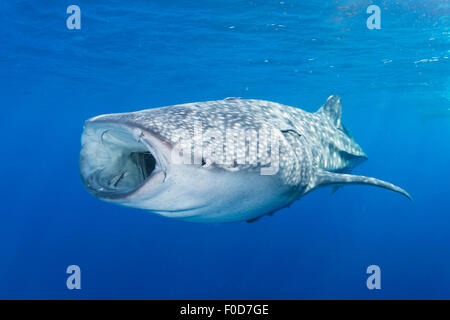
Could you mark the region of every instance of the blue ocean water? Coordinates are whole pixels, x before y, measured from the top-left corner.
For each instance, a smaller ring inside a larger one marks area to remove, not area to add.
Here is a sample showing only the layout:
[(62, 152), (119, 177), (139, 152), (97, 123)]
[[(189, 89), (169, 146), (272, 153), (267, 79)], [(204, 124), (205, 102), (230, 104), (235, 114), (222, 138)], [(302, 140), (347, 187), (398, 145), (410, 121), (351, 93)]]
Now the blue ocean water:
[[(442, 0), (402, 1), (295, 1), (291, 0), (165, 1), (0, 1), (0, 15), (1, 169), (0, 262), (0, 298), (77, 299), (348, 299), (450, 298), (450, 213), (448, 180), (450, 176), (450, 2)], [(405, 188), (415, 199), (411, 202), (394, 193), (372, 187), (348, 186), (331, 195), (329, 189), (316, 190), (293, 205), (255, 223), (197, 224), (164, 218), (138, 210), (108, 204), (90, 196), (81, 183), (78, 166), (82, 126), (86, 119), (99, 114), (131, 111), (174, 104), (234, 97), (265, 99), (314, 111), (333, 93), (342, 96), (343, 122), (370, 158), (353, 172), (385, 179)], [(66, 267), (73, 264), (80, 266), (82, 290), (66, 289)], [(67, 7), (73, 3), (81, 8), (81, 30), (70, 30), (66, 28)], [(367, 267), (373, 264), (381, 267), (381, 290), (366, 289)], [(366, 8), (373, 3), (381, 8), (381, 29), (368, 30)]]

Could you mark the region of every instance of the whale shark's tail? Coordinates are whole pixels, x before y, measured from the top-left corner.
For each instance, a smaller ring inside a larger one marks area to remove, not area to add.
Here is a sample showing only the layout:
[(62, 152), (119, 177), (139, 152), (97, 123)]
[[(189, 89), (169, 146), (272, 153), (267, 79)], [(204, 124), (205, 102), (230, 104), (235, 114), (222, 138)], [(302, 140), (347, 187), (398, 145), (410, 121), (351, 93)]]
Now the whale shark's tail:
[(369, 185), (384, 188), (402, 194), (412, 201), (412, 197), (403, 189), (388, 182), (383, 181), (375, 178), (363, 176), (348, 174), (342, 174), (330, 172), (320, 169), (318, 169), (309, 188), (308, 187), (308, 192), (313, 189), (326, 186), (341, 186), (350, 184)]

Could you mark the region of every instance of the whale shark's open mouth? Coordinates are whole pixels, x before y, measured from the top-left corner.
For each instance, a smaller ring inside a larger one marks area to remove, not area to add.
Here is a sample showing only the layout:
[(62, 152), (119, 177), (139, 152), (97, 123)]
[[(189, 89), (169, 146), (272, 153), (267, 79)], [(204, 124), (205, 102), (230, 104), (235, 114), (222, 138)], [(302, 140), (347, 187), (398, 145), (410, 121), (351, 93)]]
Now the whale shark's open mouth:
[(82, 139), (82, 149), (80, 157), (80, 171), (83, 182), (90, 192), (98, 197), (110, 199), (124, 198), (138, 189), (155, 175), (162, 170), (158, 157), (156, 149), (143, 142), (138, 139), (125, 127), (112, 124), (97, 123), (89, 123), (85, 128)]

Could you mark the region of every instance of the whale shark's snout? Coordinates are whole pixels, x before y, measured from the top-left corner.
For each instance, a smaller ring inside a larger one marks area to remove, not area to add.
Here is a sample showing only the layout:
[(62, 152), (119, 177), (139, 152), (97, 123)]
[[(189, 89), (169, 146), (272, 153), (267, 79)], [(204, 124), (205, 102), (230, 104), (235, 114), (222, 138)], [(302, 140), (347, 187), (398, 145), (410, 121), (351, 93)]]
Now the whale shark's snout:
[(85, 187), (95, 196), (105, 200), (125, 203), (131, 196), (137, 196), (142, 188), (151, 189), (157, 189), (164, 179), (166, 174), (166, 165), (163, 152), (159, 146), (162, 142), (149, 132), (126, 122), (115, 119), (110, 119), (107, 115), (86, 120), (82, 137), (82, 149), (80, 155), (80, 174)]

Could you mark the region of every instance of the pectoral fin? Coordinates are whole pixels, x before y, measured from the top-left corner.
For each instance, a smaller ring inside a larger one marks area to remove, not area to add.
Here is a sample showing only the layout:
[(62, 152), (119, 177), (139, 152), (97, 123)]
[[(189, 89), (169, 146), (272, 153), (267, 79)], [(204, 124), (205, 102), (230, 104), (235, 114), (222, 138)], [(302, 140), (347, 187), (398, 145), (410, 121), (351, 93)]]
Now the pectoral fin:
[(261, 216), (247, 220), (245, 221), (248, 223), (253, 223), (259, 220), (262, 216)]

